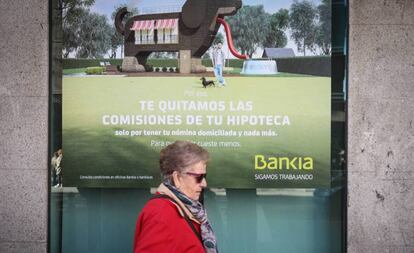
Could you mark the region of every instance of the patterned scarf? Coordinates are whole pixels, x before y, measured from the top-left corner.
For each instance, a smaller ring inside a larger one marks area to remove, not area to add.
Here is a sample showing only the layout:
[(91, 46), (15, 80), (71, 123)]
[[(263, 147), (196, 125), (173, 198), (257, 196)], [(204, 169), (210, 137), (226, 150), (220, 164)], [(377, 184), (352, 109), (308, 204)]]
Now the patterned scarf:
[(206, 253), (218, 253), (217, 245), (215, 236), (211, 226), (208, 220), (206, 211), (203, 205), (198, 201), (194, 201), (189, 198), (175, 187), (171, 184), (169, 180), (165, 180), (163, 183), (178, 199), (184, 203), (187, 208), (193, 215), (201, 224), (200, 229), (201, 227), (201, 236), (202, 240)]

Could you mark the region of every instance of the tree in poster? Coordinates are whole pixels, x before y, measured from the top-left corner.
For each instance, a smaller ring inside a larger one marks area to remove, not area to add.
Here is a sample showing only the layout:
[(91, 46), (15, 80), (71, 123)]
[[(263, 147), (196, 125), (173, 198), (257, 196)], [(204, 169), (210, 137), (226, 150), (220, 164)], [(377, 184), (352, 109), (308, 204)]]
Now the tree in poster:
[(299, 2), (298, 0), (294, 0), (291, 6), (290, 11), (289, 24), (291, 31), (291, 36), (297, 46), (299, 52), (303, 52), (306, 57), (306, 49), (313, 51), (315, 50), (315, 44), (317, 28), (316, 22), (317, 14), (317, 10), (315, 6), (311, 2), (306, 0)]
[[(256, 6), (244, 6), (238, 10), (237, 14), (226, 19), (230, 26), (232, 30), (233, 41), (236, 48), (243, 54), (247, 54), (251, 58), (253, 54), (259, 46), (263, 46), (264, 42), (265, 34), (267, 34), (267, 24), (269, 20), (269, 15), (265, 11), (263, 5), (258, 5)], [(258, 26), (262, 29), (257, 29)]]
[(271, 47), (282, 48), (286, 46), (288, 40), (286, 35), (285, 32), (289, 25), (289, 11), (286, 9), (281, 9), (276, 13), (275, 13), (270, 16), (269, 27), (267, 35), (265, 37), (263, 45), (265, 47)]
[(332, 28), (331, 25), (331, 0), (322, 0), (322, 2), (318, 7), (319, 25), (317, 30), (316, 39), (316, 43), (321, 50), (322, 54), (326, 55), (330, 55), (331, 51), (331, 32)]
[[(82, 10), (83, 14), (81, 16), (77, 17), (72, 17), (70, 14), (65, 22), (64, 20), (62, 25), (63, 41), (63, 56), (64, 58), (68, 58), (70, 53), (75, 52), (78, 46), (78, 37), (77, 32), (78, 32), (80, 28), (79, 27), (78, 19), (87, 12), (86, 10)], [(77, 12), (80, 13), (80, 11)]]
[(111, 27), (108, 23), (105, 15), (100, 15), (95, 13), (91, 13), (87, 12), (87, 14), (82, 16), (79, 20), (79, 31), (77, 32), (78, 40), (77, 57), (84, 58), (102, 58), (106, 52), (110, 49), (111, 45)]
[[(79, 19), (87, 13), (90, 6), (94, 4), (95, 0), (63, 0), (59, 2), (58, 8), (61, 15), (61, 25), (58, 29), (62, 29), (62, 35), (63, 43), (62, 47), (63, 55), (66, 59), (70, 53), (76, 51), (78, 43), (78, 38), (76, 34), (79, 29)], [(55, 23), (60, 23), (59, 21)]]
[[(118, 33), (114, 25), (112, 23), (111, 28), (111, 53), (110, 58), (115, 59), (116, 57), (116, 52), (119, 46), (123, 47), (124, 40), (122, 35)], [(124, 50), (121, 50), (121, 57), (123, 53), (122, 51)]]

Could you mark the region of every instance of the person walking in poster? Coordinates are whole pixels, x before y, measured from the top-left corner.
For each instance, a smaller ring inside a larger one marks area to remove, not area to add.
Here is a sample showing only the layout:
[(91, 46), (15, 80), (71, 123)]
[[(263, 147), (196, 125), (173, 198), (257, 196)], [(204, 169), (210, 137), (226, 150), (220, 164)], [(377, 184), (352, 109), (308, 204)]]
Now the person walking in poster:
[(225, 59), (225, 55), (222, 49), (222, 45), (221, 43), (217, 43), (217, 45), (215, 45), (213, 49), (211, 58), (214, 69), (214, 73), (216, 78), (219, 83), (219, 87), (224, 87), (226, 83), (223, 77), (223, 70)]

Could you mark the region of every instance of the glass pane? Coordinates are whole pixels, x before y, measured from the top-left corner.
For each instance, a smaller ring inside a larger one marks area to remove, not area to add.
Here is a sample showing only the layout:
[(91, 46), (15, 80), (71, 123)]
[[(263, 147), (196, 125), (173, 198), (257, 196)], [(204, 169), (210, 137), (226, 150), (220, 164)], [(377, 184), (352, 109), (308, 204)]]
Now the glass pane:
[[(346, 1), (332, 0), (331, 4), (332, 26), (332, 37), (331, 52), (327, 57), (332, 61), (332, 91), (331, 108), (332, 112), (331, 131), (331, 188), (296, 189), (264, 188), (250, 189), (210, 188), (206, 189), (203, 196), (207, 211), (218, 241), (219, 252), (250, 252), (335, 252), (345, 252), (346, 210), (346, 134), (346, 56), (347, 24)], [(50, 166), (50, 191), (49, 242), (50, 252), (100, 252), (132, 252), (135, 224), (138, 214), (155, 190), (148, 188), (88, 188), (66, 187), (63, 179), (63, 187), (59, 185), (56, 170)], [(49, 139), (52, 161), (53, 153), (62, 148), (62, 79), (67, 75), (78, 75), (85, 76), (86, 61), (95, 64), (108, 62), (112, 65), (121, 65), (124, 52), (122, 46), (116, 47), (115, 58), (108, 58), (114, 53), (109, 51), (101, 58), (89, 59), (78, 57), (76, 51), (67, 52), (69, 47), (64, 44), (69, 40), (62, 28), (66, 13), (63, 6), (67, 1), (51, 0), (51, 55), (50, 134)], [(158, 3), (141, 8), (141, 13), (162, 13), (179, 10), (185, 1), (166, 1), (164, 8)], [(144, 1), (114, 1), (110, 8), (119, 4), (137, 6)], [(281, 8), (289, 8), (292, 1), (287, 1), (286, 5), (275, 5), (265, 10), (274, 12)], [(94, 11), (105, 7), (103, 1), (96, 0), (89, 10)], [(269, 1), (250, 0), (242, 2), (246, 4), (268, 4)], [(180, 35), (172, 33), (172, 40), (181, 43)], [(232, 64), (238, 60), (230, 59), (227, 64)], [(317, 6), (325, 1), (313, 1)], [(152, 62), (160, 63), (163, 59), (157, 59)], [(107, 14), (107, 22), (113, 22)], [(240, 66), (233, 71), (240, 71)], [(166, 59), (170, 62), (178, 60)], [(63, 161), (63, 174), (65, 169)]]

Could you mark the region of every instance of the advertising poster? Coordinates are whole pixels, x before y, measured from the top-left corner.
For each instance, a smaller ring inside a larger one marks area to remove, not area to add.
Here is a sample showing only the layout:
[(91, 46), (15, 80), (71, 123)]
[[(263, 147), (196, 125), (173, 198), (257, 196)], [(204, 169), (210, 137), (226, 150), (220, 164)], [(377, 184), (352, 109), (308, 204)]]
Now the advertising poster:
[[(300, 37), (299, 31), (310, 27), (300, 27), (295, 19), (301, 9), (297, 1), (285, 1), (286, 7), (264, 5), (259, 1), (189, 1), (170, 2), (164, 7), (162, 1), (148, 6), (128, 5), (115, 7), (111, 21), (116, 35), (121, 37), (119, 46), (113, 48), (111, 58), (92, 57), (82, 47), (68, 53), (80, 58), (100, 58), (86, 61), (93, 66), (83, 67), (82, 73), (70, 73), (75, 67), (67, 67), (62, 83), (63, 91), (63, 185), (78, 187), (157, 187), (161, 179), (158, 165), (159, 153), (162, 148), (178, 139), (191, 141), (207, 149), (211, 156), (207, 171), (208, 188), (330, 188), (331, 118), (331, 85), (329, 48), (315, 40), (313, 44)], [(324, 25), (315, 17), (314, 36), (319, 30), (315, 27)], [(67, 66), (76, 61), (68, 59)], [(263, 25), (262, 33), (256, 30)]]

